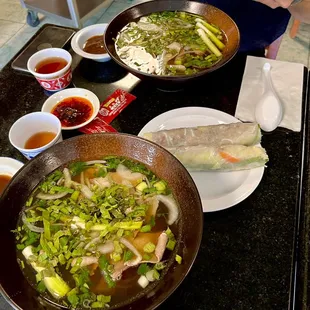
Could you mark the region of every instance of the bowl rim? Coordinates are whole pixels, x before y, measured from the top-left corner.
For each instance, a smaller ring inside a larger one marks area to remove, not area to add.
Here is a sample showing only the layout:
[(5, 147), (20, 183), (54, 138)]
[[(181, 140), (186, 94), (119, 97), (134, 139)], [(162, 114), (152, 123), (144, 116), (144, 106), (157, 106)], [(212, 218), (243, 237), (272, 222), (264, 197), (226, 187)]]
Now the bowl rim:
[[(220, 11), (228, 17), (234, 25), (237, 31), (238, 35), (238, 40), (236, 48), (234, 52), (224, 61), (220, 67), (216, 67), (216, 64), (220, 62), (215, 63), (212, 67), (208, 68), (194, 74), (188, 75), (175, 75), (177, 76), (169, 75), (157, 75), (139, 71), (126, 65), (118, 56), (116, 58), (110, 51), (106, 42), (106, 36), (104, 36), (104, 44), (107, 51), (111, 58), (112, 59), (128, 71), (138, 76), (143, 76), (151, 78), (155, 78), (163, 80), (173, 80), (193, 78), (199, 77), (204, 75), (215, 71), (220, 68), (226, 64), (236, 55), (239, 50), (240, 46), (240, 31), (237, 25), (233, 19), (225, 12), (217, 7), (207, 3), (203, 3), (195, 0), (177, 0), (184, 3), (189, 2), (207, 6), (212, 7)], [(145, 5), (150, 3), (167, 2), (172, 0), (151, 0), (149, 1), (140, 3), (132, 6), (124, 10), (118, 14), (111, 20), (106, 29), (106, 33), (112, 23), (121, 15), (134, 8)]]
[[(86, 121), (78, 125), (69, 127), (65, 127), (61, 125), (61, 129), (64, 130), (72, 130), (80, 128), (85, 126), (91, 122), (97, 115), (99, 113), (100, 107), (100, 101), (98, 97), (91, 91), (87, 89), (81, 88), (67, 88), (65, 89), (60, 91), (53, 94), (48, 98), (45, 101), (42, 106), (41, 111), (44, 112), (51, 113), (51, 108), (50, 110), (47, 106), (52, 102), (56, 100), (57, 101), (53, 104), (52, 108), (56, 106), (59, 102), (67, 98), (74, 97), (79, 97), (86, 98), (80, 93), (83, 92), (88, 93), (89, 95), (93, 97), (93, 102), (87, 98), (86, 99), (92, 104), (93, 108), (93, 112), (90, 118)], [(56, 99), (54, 98), (62, 95), (62, 94), (64, 95), (62, 99)]]
[(104, 33), (103, 36), (104, 37), (105, 32), (109, 24), (105, 23), (99, 23), (101, 24), (96, 24), (88, 26), (84, 28), (83, 28), (76, 33), (74, 35), (71, 40), (71, 46), (75, 53), (83, 57), (84, 58), (95, 60), (102, 60), (106, 59), (106, 61), (110, 60), (111, 58), (109, 54), (108, 53), (98, 54), (94, 54), (88, 53), (82, 50), (79, 45), (78, 42), (79, 38), (85, 33), (86, 33), (90, 30), (98, 28), (102, 28)]
[[(112, 136), (120, 135), (128, 138), (142, 141), (147, 143), (161, 150), (169, 156), (173, 156), (180, 166), (183, 171), (191, 181), (193, 186), (193, 190), (198, 198), (199, 207), (200, 211), (200, 222), (198, 226), (199, 230), (196, 237), (197, 241), (197, 247), (193, 256), (190, 264), (188, 264), (186, 271), (180, 276), (175, 285), (168, 294), (162, 294), (160, 299), (153, 304), (149, 307), (145, 308), (145, 310), (152, 310), (156, 308), (162, 304), (166, 300), (171, 296), (182, 283), (192, 268), (197, 256), (200, 249), (202, 240), (203, 232), (204, 220), (204, 216), (201, 199), (197, 188), (195, 183), (187, 169), (183, 166), (181, 162), (168, 151), (161, 146), (153, 142), (138, 136), (131, 134), (117, 132), (119, 133), (100, 133), (92, 134), (91, 137), (107, 135)], [(20, 173), (35, 161), (43, 157), (45, 153), (50, 152), (53, 147), (60, 147), (61, 144), (66, 143), (66, 141), (70, 141), (87, 138), (89, 135), (80, 135), (64, 140), (59, 143), (44, 151), (34, 158), (33, 160), (29, 161), (19, 169), (17, 173), (13, 175), (10, 184), (6, 188), (2, 194), (2, 196), (6, 196), (6, 194), (9, 190), (11, 186), (10, 186)], [(14, 308), (20, 310), (26, 310), (17, 305), (14, 300), (10, 297), (4, 289), (0, 282), (0, 292), (6, 301)], [(126, 308), (132, 304), (130, 303), (125, 306)], [(131, 158), (135, 160), (139, 162), (139, 160)], [(164, 282), (164, 279), (160, 280)], [(137, 300), (139, 300), (144, 297), (142, 297)], [(119, 307), (123, 309), (123, 306)], [(0, 201), (1, 203), (1, 196)], [(132, 302), (135, 303), (136, 301)]]

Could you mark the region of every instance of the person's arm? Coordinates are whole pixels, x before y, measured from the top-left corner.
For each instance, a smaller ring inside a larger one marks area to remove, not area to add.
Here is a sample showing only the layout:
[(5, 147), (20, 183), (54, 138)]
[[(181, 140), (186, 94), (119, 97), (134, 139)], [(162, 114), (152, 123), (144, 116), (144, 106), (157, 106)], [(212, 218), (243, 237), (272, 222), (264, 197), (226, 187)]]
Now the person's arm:
[(304, 0), (296, 4), (291, 4), (295, 1), (291, 0), (257, 0), (255, 1), (260, 2), (272, 8), (275, 8), (280, 7), (285, 8), (289, 10), (293, 17), (301, 21), (301, 22), (308, 23), (310, 24), (310, 0)]

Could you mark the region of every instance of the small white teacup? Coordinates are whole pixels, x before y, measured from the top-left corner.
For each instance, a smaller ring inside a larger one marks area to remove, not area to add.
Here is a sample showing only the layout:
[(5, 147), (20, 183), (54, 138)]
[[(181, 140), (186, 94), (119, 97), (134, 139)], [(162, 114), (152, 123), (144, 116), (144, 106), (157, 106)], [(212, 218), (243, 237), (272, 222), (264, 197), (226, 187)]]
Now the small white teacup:
[[(72, 78), (71, 63), (72, 65), (72, 58), (71, 54), (67, 51), (63, 49), (59, 48), (48, 48), (39, 51), (32, 55), (29, 59), (27, 63), (27, 67), (29, 72), (33, 74), (42, 87), (48, 91), (53, 92), (59, 91), (65, 88), (70, 85)], [(57, 71), (50, 73), (40, 73), (36, 72), (36, 66), (42, 61), (55, 58), (63, 58), (67, 63), (65, 67)]]
[[(9, 139), (11, 144), (17, 149), (29, 160), (36, 156), (43, 151), (47, 149), (58, 142), (62, 141), (61, 122), (56, 116), (50, 113), (42, 112), (32, 112), (34, 113), (27, 114), (16, 121), (12, 126), (9, 132)], [(36, 148), (25, 148), (26, 142), (34, 135), (41, 132), (47, 132), (54, 133), (55, 137), (48, 143), (40, 147)]]

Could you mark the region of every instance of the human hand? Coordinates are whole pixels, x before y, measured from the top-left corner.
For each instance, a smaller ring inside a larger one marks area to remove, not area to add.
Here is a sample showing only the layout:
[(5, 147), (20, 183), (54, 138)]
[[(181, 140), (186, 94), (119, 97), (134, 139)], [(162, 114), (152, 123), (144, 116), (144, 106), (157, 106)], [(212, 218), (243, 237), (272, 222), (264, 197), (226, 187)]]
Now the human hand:
[(256, 1), (264, 4), (274, 9), (279, 7), (286, 8), (290, 7), (290, 5), (295, 1), (291, 0), (254, 0)]

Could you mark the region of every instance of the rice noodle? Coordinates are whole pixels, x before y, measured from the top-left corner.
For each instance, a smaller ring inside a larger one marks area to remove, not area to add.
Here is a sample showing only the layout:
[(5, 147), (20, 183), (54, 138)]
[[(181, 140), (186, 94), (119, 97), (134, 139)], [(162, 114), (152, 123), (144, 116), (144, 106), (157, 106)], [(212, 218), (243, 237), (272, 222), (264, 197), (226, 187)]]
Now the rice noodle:
[(80, 175), (80, 180), (81, 184), (85, 185), (84, 171), (82, 171)]
[(86, 185), (82, 184), (81, 184), (77, 182), (72, 181), (72, 185), (75, 187), (73, 188), (80, 189), (82, 194), (88, 199), (91, 199), (94, 194)]
[(149, 189), (151, 186), (149, 181), (147, 177), (145, 175), (145, 179), (144, 179), (146, 182), (148, 186)]
[(64, 178), (62, 177), (57, 181), (56, 185), (57, 183), (57, 186), (59, 186), (64, 182)]
[(49, 194), (41, 193), (43, 192), (38, 193), (36, 197), (43, 200), (51, 200), (58, 199), (62, 198), (68, 194), (68, 192), (66, 191), (62, 192), (60, 192), (56, 194)]
[(23, 223), (28, 227), (28, 229), (34, 232), (38, 233), (42, 233), (44, 232), (44, 228), (40, 227), (38, 227), (28, 222), (26, 217), (25, 213), (23, 213), (22, 218)]
[(89, 199), (91, 199), (94, 194), (86, 185), (81, 184), (81, 191), (84, 196)]
[(85, 182), (87, 187), (91, 189), (91, 185), (88, 177), (85, 177)]

